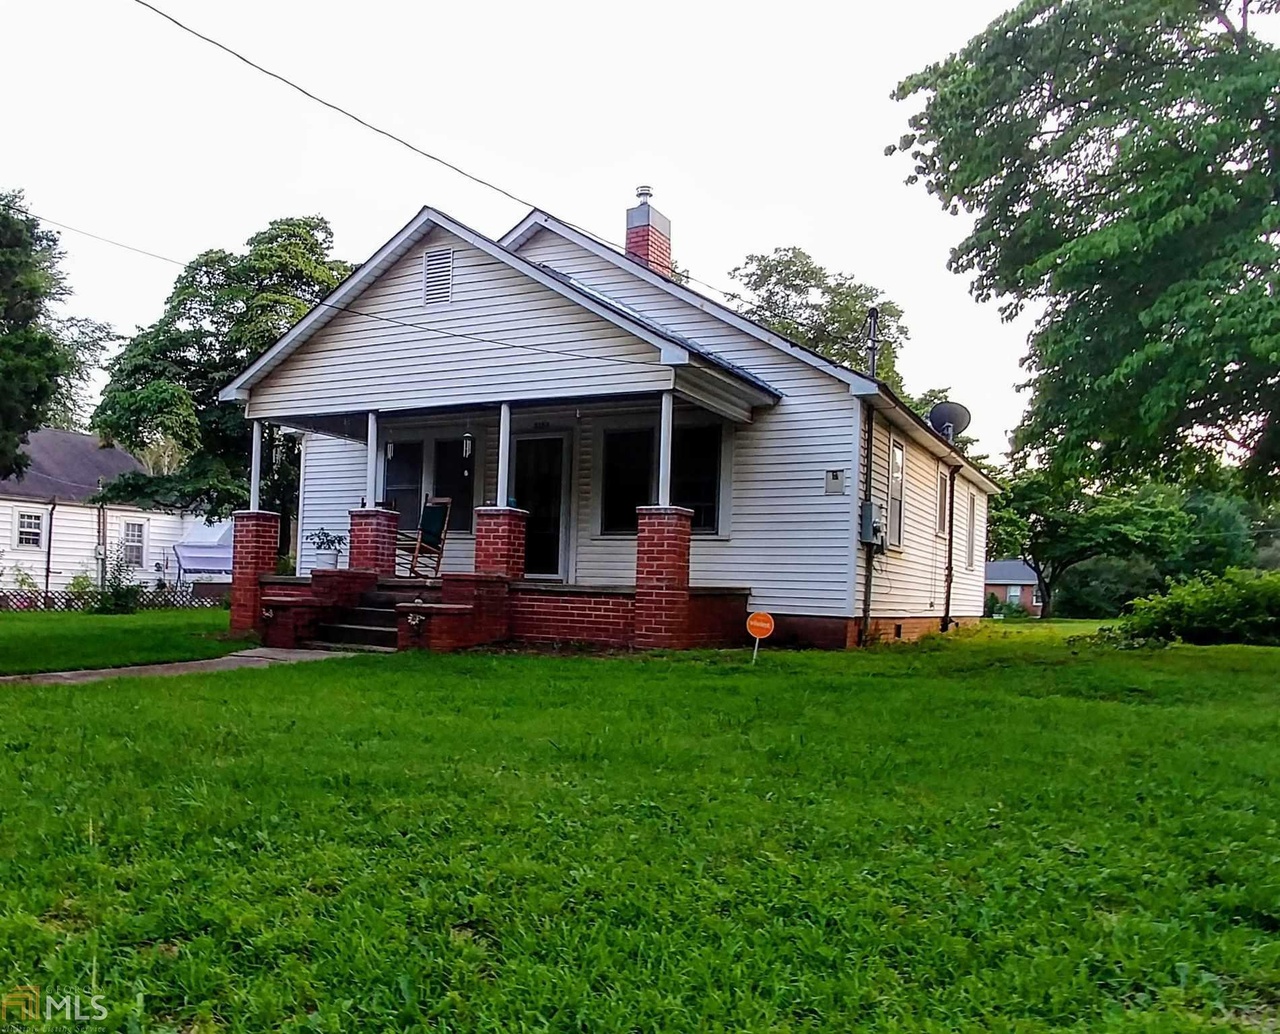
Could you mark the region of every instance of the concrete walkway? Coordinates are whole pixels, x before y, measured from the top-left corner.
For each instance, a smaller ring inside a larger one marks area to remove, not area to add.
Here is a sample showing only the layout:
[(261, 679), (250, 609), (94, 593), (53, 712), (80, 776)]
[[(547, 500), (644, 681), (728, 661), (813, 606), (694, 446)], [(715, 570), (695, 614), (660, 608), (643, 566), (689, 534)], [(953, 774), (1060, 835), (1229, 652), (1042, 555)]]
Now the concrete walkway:
[(243, 668), (261, 668), (275, 665), (354, 656), (348, 652), (292, 649), (277, 649), (261, 647), (240, 651), (217, 658), (101, 669), (81, 670), (25, 674), (0, 677), (0, 683), (49, 684), (76, 684), (117, 677), (178, 675), (233, 670)]

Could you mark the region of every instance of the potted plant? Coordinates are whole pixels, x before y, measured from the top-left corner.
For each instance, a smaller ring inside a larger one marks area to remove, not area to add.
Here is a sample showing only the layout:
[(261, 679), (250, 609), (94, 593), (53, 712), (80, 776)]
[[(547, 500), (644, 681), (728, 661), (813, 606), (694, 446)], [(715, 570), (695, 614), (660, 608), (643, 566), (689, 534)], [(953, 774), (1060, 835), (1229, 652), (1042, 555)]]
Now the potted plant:
[(337, 567), (338, 557), (342, 552), (347, 543), (346, 535), (330, 533), (322, 527), (305, 536), (306, 541), (313, 545), (316, 552), (315, 567), (331, 569)]

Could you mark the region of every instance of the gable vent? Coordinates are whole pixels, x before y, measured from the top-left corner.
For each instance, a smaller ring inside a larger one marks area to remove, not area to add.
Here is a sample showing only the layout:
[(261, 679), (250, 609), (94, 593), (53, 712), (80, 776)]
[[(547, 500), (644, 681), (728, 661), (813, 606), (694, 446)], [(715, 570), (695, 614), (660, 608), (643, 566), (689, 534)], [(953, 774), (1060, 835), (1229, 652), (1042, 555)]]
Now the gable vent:
[(453, 250), (445, 248), (428, 251), (423, 254), (423, 305), (446, 304), (451, 301), (453, 262)]

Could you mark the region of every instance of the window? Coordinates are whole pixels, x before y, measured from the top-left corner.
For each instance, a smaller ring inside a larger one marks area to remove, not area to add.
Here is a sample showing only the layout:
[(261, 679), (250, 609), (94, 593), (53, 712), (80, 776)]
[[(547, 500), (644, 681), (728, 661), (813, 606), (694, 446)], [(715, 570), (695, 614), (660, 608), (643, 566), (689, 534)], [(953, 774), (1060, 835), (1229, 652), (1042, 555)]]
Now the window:
[(453, 261), (453, 250), (445, 248), (428, 251), (423, 254), (423, 305), (448, 304), (451, 300)]
[(450, 531), (470, 532), (473, 526), (475, 449), (470, 449), (470, 455), (464, 456), (465, 441), (461, 438), (436, 440), (434, 444), (433, 496), (447, 497), (452, 500), (448, 527)]
[(948, 527), (949, 505), (949, 477), (948, 472), (944, 467), (938, 470), (937, 483), (936, 534), (946, 535)]
[(126, 521), (123, 525), (122, 541), (125, 559), (131, 567), (140, 569), (144, 566), (145, 552), (144, 538), (145, 534), (145, 525), (141, 522)]
[(43, 544), (43, 514), (38, 512), (19, 512), (16, 545), (21, 548), (41, 548)]
[(1032, 602), (1034, 606), (1042, 606), (1042, 594), (1039, 584), (1033, 587), (1032, 598)]
[(904, 512), (905, 452), (903, 444), (895, 439), (890, 441), (889, 496), (889, 514), (888, 543), (893, 546), (901, 546), (903, 542)]
[(693, 511), (691, 523), (693, 533), (714, 534), (718, 532), (721, 446), (721, 428), (718, 424), (698, 427), (675, 428), (673, 438), (671, 500), (674, 505), (688, 508)]
[(966, 546), (966, 565), (968, 569), (973, 569), (975, 564), (976, 534), (976, 494), (970, 490), (968, 496)]
[(652, 429), (608, 431), (603, 434), (600, 534), (635, 534), (638, 529), (637, 507), (652, 504), (652, 493), (655, 433)]
[(1007, 587), (1006, 598), (1006, 602), (1011, 605), (1020, 605), (1022, 592), (1022, 587), (1017, 585), (1011, 585)]

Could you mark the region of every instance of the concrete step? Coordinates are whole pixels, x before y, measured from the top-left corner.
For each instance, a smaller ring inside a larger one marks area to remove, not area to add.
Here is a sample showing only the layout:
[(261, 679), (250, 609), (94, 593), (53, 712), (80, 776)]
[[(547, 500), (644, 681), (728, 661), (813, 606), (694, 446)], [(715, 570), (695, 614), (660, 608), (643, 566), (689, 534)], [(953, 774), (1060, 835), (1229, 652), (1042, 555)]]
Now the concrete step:
[(413, 602), (420, 599), (424, 602), (439, 602), (442, 594), (438, 588), (421, 588), (404, 590), (379, 590), (366, 593), (361, 597), (360, 604), (361, 608), (386, 609), (394, 609), (396, 604)]
[(336, 617), (336, 623), (384, 628), (395, 628), (397, 624), (397, 615), (394, 607), (376, 607), (358, 606), (340, 611)]
[(379, 591), (403, 591), (438, 590), (442, 584), (440, 578), (416, 578), (383, 576), (378, 579), (377, 587)]
[(345, 646), (352, 645), (379, 646), (394, 650), (397, 645), (397, 631), (395, 627), (390, 628), (356, 624), (326, 623), (319, 626), (318, 637), (321, 641)]
[(305, 649), (326, 652), (349, 653), (394, 653), (398, 652), (396, 648), (392, 647), (361, 644), (347, 644), (317, 640), (312, 640), (300, 642), (300, 647)]

